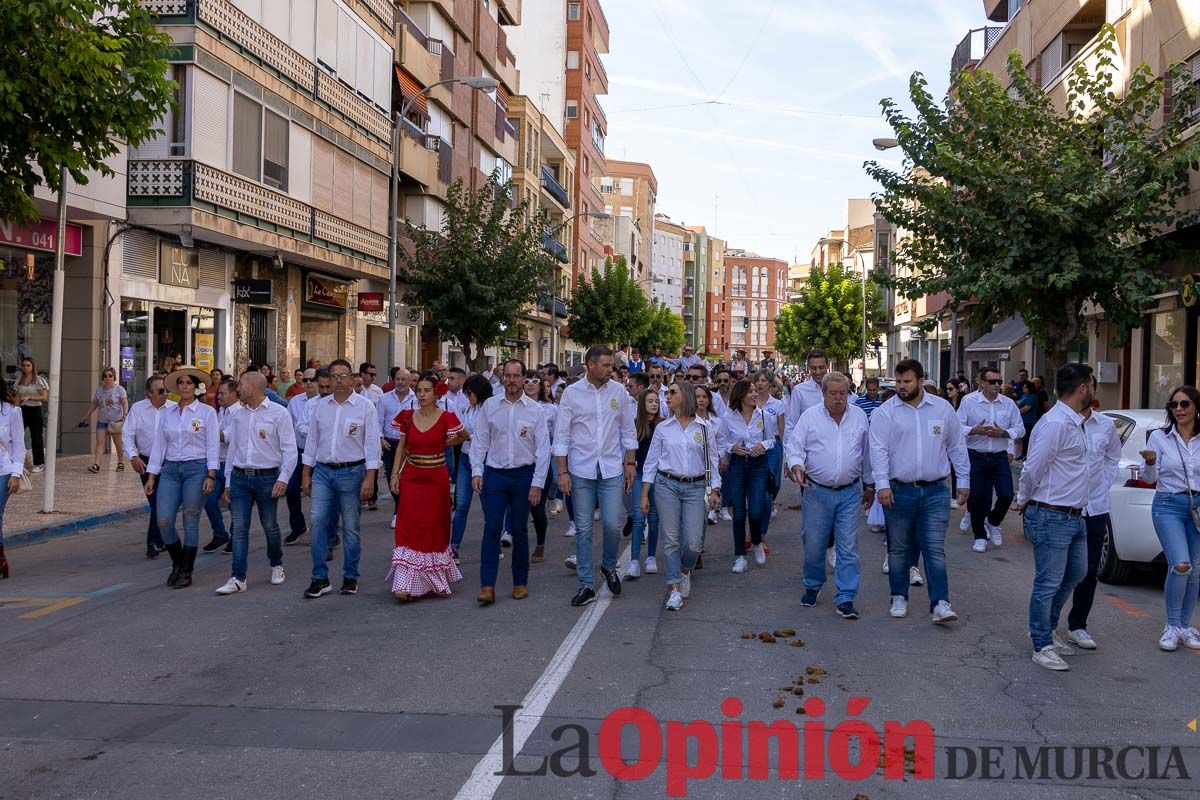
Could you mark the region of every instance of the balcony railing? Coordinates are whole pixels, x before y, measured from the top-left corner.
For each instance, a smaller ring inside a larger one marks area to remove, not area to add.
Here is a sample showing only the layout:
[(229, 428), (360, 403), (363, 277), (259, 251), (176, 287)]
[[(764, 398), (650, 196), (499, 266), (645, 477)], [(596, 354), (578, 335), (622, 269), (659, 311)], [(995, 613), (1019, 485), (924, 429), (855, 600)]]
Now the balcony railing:
[(130, 206), (190, 206), (198, 204), (210, 205), (234, 213), (239, 220), (257, 222), (280, 232), (294, 231), (295, 238), (307, 241), (317, 241), (338, 250), (361, 254), (382, 260), (388, 257), (388, 240), (385, 236), (329, 214), (250, 180), (195, 161), (173, 160), (131, 160), (128, 165), (127, 194)]
[(569, 258), (567, 248), (559, 241), (548, 233), (543, 236), (543, 249), (549, 253), (562, 263), (569, 263)]
[(541, 171), (541, 186), (565, 208), (570, 206), (569, 197), (566, 190), (555, 177), (552, 171), (546, 166), (542, 164)]
[(999, 39), (1001, 34), (1004, 30), (1004, 26), (989, 26), (982, 28), (971, 30), (956, 48), (952, 59), (951, 74), (952, 78), (956, 76), (969, 65), (979, 62)]

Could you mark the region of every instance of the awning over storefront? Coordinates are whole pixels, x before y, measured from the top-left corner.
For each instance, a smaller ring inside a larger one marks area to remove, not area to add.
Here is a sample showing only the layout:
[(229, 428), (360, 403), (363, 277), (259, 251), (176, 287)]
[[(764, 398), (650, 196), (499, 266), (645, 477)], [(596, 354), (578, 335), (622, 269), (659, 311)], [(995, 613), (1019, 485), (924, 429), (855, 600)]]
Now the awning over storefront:
[(967, 353), (990, 353), (1007, 352), (1030, 336), (1028, 329), (1020, 315), (1015, 315), (994, 326), (990, 332), (980, 337), (965, 348)]

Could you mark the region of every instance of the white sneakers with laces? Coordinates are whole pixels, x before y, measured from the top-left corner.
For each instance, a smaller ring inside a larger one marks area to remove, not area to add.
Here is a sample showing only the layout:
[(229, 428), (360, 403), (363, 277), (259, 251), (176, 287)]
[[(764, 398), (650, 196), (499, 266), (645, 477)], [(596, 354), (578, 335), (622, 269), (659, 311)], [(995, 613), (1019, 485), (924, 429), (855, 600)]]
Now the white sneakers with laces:
[(907, 599), (902, 596), (894, 595), (892, 598), (889, 613), (892, 618), (903, 618), (907, 616)]
[(886, 575), (890, 573), (889, 559), (889, 555), (885, 553), (882, 565), (882, 573)]
[(564, 564), (568, 569), (575, 570), (577, 569), (577, 558), (575, 554), (571, 554), (564, 559)]
[(1072, 656), (1076, 654), (1076, 650), (1067, 643), (1061, 636), (1057, 630), (1052, 633), (1052, 646), (1057, 654), (1064, 656)]
[(738, 556), (735, 561), (732, 567), (732, 572), (735, 574), (740, 574), (745, 572), (748, 566), (746, 558), (743, 556)]
[(975, 539), (972, 548), (974, 552), (978, 553), (982, 553), (986, 552), (987, 548), (987, 539)]
[(767, 558), (763, 545), (759, 544), (752, 547), (752, 553), (756, 566), (765, 566)]
[(723, 507), (720, 512), (720, 517), (726, 521), (732, 521), (733, 517), (731, 511), (728, 507)]
[(1034, 653), (1032, 657), (1033, 663), (1050, 670), (1059, 671), (1068, 671), (1070, 667), (1055, 650), (1054, 644), (1043, 647)]
[(836, 569), (836, 548), (827, 548), (826, 555), (826, 561), (829, 569), (831, 570)]
[(911, 586), (920, 586), (924, 584), (924, 581), (918, 567), (914, 565), (910, 567), (909, 574), (909, 581)]
[(953, 621), (958, 619), (958, 615), (952, 609), (949, 603), (945, 600), (941, 600), (936, 604), (931, 617), (931, 621), (936, 624), (940, 624)]
[(649, 575), (658, 573), (656, 560), (654, 556), (646, 557), (644, 568), (645, 574)]
[(1178, 628), (1169, 625), (1164, 628), (1162, 636), (1160, 637), (1159, 646), (1162, 651), (1172, 652), (1177, 650), (1180, 638)]
[(280, 565), (272, 567), (270, 582), (273, 585), (280, 585), (284, 583), (286, 579), (285, 571), (283, 565)]
[(984, 522), (985, 530), (988, 535), (990, 542), (993, 547), (1000, 547), (1003, 543), (1003, 535), (999, 526), (994, 525), (987, 521)]
[(682, 597), (686, 599), (690, 596), (691, 588), (691, 573), (681, 573), (680, 589), (679, 590)]
[(666, 603), (666, 610), (677, 611), (682, 607), (683, 599), (681, 592), (678, 590), (672, 590)]
[(565, 529), (564, 535), (565, 537), (572, 538), (576, 536), (576, 530), (574, 522), (571, 522), (566, 530)]
[(1200, 631), (1193, 627), (1177, 627), (1176, 630), (1182, 645), (1189, 649), (1200, 650)]
[(971, 521), (970, 512), (965, 512), (960, 522), (959, 528), (961, 532), (966, 532), (971, 530)]
[(630, 580), (639, 578), (641, 574), (640, 562), (636, 559), (631, 559), (626, 571), (625, 578)]
[(228, 595), (241, 592), (246, 590), (246, 582), (231, 576), (226, 583), (217, 589), (215, 594), (222, 595)]
[(1083, 629), (1069, 631), (1067, 637), (1070, 642), (1083, 649), (1092, 650), (1097, 649), (1097, 644), (1087, 631)]

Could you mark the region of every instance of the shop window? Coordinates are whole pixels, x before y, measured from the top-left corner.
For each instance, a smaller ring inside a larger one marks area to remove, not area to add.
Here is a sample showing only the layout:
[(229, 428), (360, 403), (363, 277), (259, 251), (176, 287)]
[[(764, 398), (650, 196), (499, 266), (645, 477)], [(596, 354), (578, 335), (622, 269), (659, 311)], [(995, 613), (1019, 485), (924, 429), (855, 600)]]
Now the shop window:
[(285, 192), (288, 186), (289, 121), (269, 111), (264, 111), (263, 166), (263, 183)]
[(149, 338), (149, 303), (139, 300), (122, 300), (120, 322), (120, 381), (133, 401), (141, 399), (147, 374)]

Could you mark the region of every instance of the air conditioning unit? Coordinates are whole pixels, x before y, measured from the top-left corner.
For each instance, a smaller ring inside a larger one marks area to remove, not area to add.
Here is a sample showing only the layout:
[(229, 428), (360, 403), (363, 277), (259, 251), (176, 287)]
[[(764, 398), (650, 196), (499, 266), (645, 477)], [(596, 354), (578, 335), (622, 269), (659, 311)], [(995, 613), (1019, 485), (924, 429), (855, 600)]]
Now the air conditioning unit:
[(173, 157), (181, 157), (186, 155), (186, 143), (171, 143), (169, 146), (169, 155)]
[(396, 324), (412, 326), (420, 326), (424, 324), (425, 320), (425, 313), (423, 309), (419, 307), (406, 305), (398, 305), (397, 312)]

